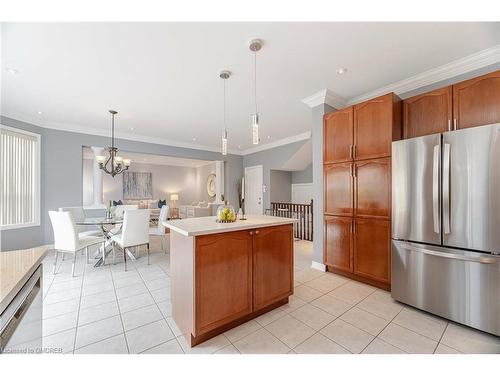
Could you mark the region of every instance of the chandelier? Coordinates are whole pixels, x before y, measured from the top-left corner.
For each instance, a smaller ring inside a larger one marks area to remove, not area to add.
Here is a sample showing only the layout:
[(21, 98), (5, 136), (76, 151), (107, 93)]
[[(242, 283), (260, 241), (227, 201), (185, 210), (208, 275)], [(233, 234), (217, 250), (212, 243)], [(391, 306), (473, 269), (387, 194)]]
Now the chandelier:
[(96, 161), (101, 169), (106, 173), (113, 177), (121, 173), (129, 168), (131, 163), (131, 159), (124, 159), (117, 155), (119, 149), (115, 147), (114, 139), (115, 117), (118, 111), (110, 110), (109, 112), (112, 116), (112, 124), (111, 143), (111, 147), (108, 147), (107, 150), (109, 152), (109, 156), (106, 161), (106, 156), (100, 155), (96, 156)]

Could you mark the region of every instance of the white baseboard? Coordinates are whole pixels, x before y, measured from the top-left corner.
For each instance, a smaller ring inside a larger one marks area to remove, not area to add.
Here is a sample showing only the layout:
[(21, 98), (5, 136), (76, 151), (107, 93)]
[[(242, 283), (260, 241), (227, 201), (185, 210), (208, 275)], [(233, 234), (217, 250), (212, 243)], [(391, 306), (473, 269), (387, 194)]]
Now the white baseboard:
[(312, 261), (311, 268), (324, 272), (326, 272), (326, 265), (325, 265), (322, 263), (314, 261)]

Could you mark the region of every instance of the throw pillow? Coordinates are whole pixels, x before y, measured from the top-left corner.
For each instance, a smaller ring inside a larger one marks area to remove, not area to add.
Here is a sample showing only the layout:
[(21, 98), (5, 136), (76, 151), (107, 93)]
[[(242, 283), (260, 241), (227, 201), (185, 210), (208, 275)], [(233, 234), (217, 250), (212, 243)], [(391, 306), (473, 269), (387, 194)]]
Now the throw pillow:
[(116, 201), (113, 200), (113, 206), (123, 205), (123, 204), (122, 200)]
[(165, 205), (166, 205), (166, 199), (162, 200), (159, 200), (158, 203), (158, 208), (160, 208)]

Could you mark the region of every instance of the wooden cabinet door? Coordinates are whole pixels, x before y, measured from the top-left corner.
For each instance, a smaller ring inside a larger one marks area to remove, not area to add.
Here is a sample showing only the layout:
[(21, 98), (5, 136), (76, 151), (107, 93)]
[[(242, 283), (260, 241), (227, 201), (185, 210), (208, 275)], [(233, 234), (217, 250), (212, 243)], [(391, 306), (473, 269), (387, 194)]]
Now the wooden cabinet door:
[(404, 138), (409, 138), (445, 132), (451, 130), (452, 122), (452, 85), (403, 100), (403, 134)]
[(333, 164), (324, 166), (324, 214), (333, 215), (353, 216), (353, 163), (347, 163)]
[(324, 155), (323, 159), (325, 163), (336, 162), (344, 162), (352, 159), (353, 133), (353, 106), (345, 108), (336, 112), (325, 114), (324, 119)]
[(204, 333), (252, 312), (252, 292), (253, 288), (252, 261), (252, 237), (248, 231), (237, 231), (196, 237), (195, 260), (195, 336)]
[(394, 117), (398, 107), (400, 111), (400, 105), (396, 105), (395, 101), (395, 97), (392, 93), (355, 105), (354, 108), (354, 159), (359, 160), (391, 156), (391, 145), (393, 140), (400, 136), (392, 133), (400, 126), (394, 122), (400, 122)]
[(253, 300), (254, 311), (258, 310), (271, 304), (279, 301), (289, 296), (293, 293), (293, 224), (287, 224), (273, 227), (269, 227), (253, 230)]
[(491, 124), (500, 122), (500, 70), (495, 72), (453, 85), (453, 98), (454, 118), (457, 122), (456, 127), (459, 129)]
[(384, 283), (390, 283), (390, 265), (391, 223), (389, 220), (367, 219), (362, 219), (356, 218), (354, 226), (354, 273), (360, 276), (368, 278)]
[(324, 216), (324, 264), (349, 272), (353, 272), (352, 241), (353, 219), (348, 217)]
[(354, 182), (354, 215), (357, 217), (368, 217), (390, 219), (391, 215), (391, 158), (384, 158), (380, 159), (372, 159), (355, 163)]

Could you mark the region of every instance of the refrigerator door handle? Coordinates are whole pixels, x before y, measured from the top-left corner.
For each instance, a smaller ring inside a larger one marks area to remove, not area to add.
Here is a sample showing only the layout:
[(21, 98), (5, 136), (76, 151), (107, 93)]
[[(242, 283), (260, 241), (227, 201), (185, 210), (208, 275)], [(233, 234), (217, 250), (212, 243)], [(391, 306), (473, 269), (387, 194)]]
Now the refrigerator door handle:
[(444, 234), (451, 234), (450, 213), (450, 152), (450, 144), (445, 143), (443, 149), (443, 204), (443, 228)]
[(440, 145), (434, 145), (433, 162), (433, 185), (432, 189), (433, 209), (433, 216), (434, 232), (439, 234), (441, 225), (440, 221), (439, 208), (439, 172), (440, 164), (439, 166), (440, 156)]
[(451, 259), (469, 262), (472, 262), (484, 264), (497, 264), (499, 259), (497, 257), (479, 256), (475, 257), (455, 254), (417, 247), (406, 244), (401, 244), (400, 247), (407, 250), (414, 251), (434, 256), (438, 257)]

